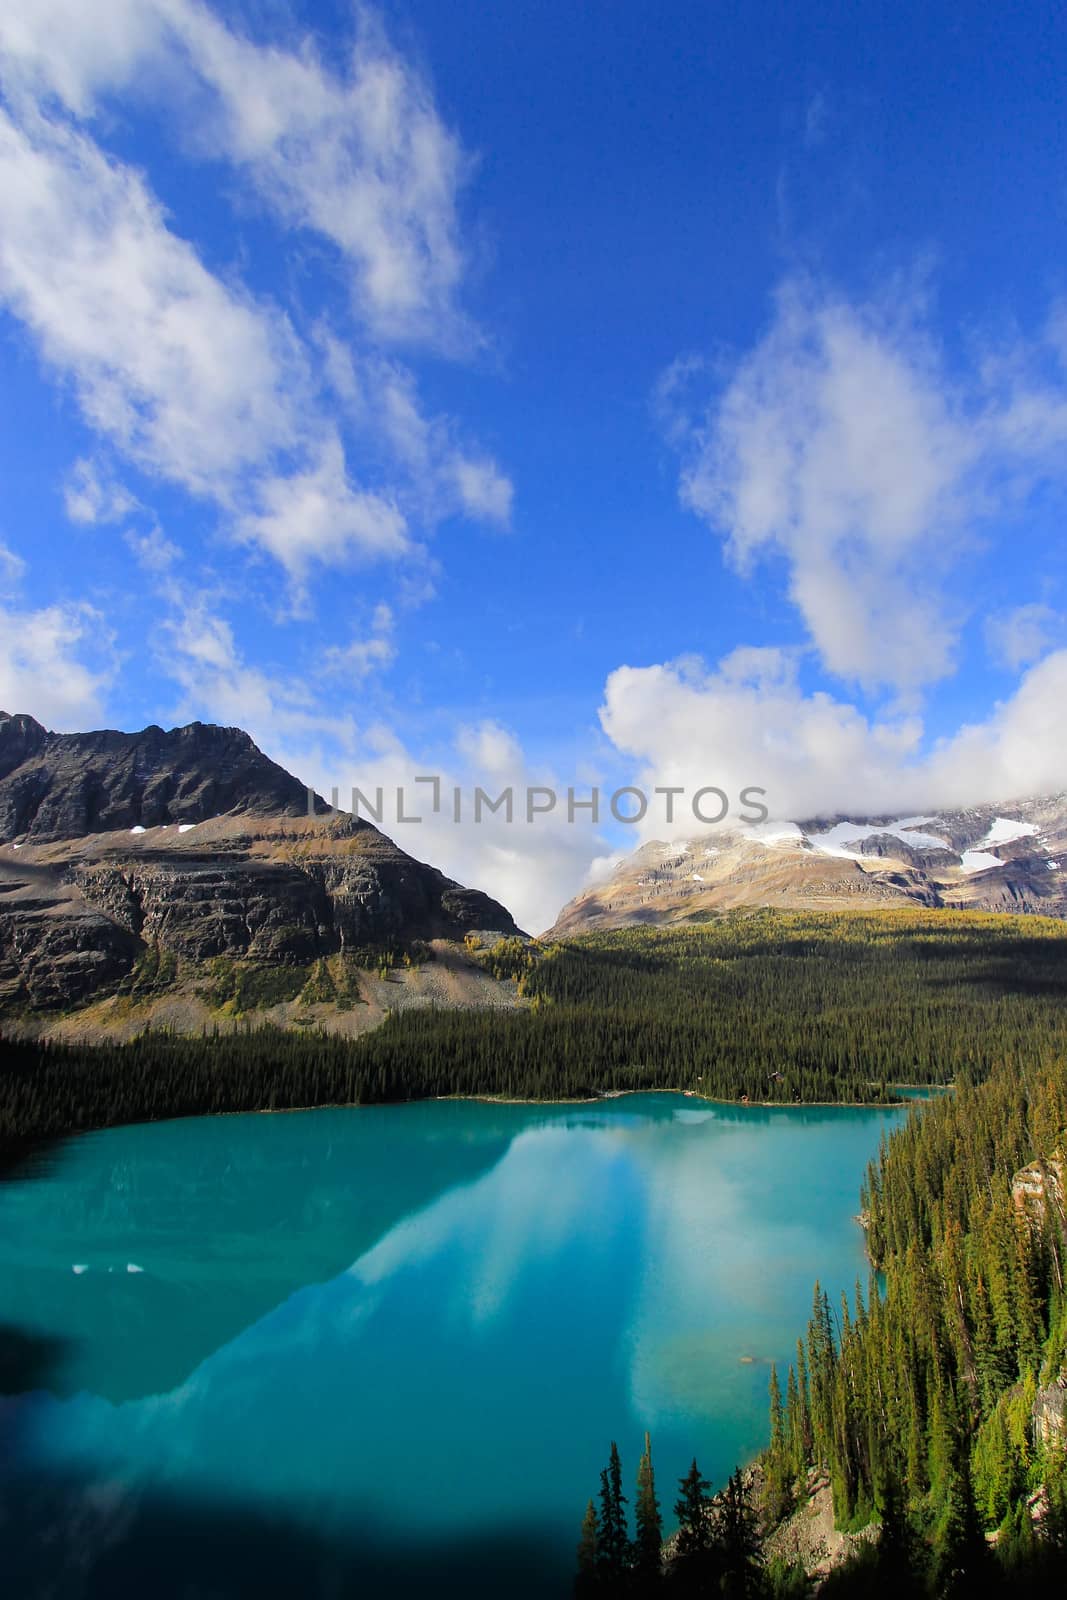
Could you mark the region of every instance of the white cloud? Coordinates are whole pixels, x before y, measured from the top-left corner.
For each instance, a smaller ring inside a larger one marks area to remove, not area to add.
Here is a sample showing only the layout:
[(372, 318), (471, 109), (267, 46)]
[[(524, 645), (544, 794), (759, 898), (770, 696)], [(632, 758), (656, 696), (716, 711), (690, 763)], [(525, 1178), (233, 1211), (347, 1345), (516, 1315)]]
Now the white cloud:
[[(607, 680), (600, 721), (616, 748), (639, 764), (641, 784), (682, 785), (690, 793), (707, 784), (725, 790), (737, 815), (739, 791), (750, 785), (763, 788), (772, 818), (795, 819), (836, 812), (859, 814), (973, 803), (1067, 789), (1067, 756), (1055, 734), (1067, 685), (1067, 651), (1053, 652), (1024, 676), (1014, 694), (985, 719), (926, 749), (922, 722), (914, 717), (869, 719), (853, 705), (822, 692), (805, 694), (779, 652), (745, 651), (712, 668), (693, 661), (642, 668), (620, 667)], [(699, 830), (684, 810), (672, 830), (657, 819), (640, 832), (681, 837)]]
[(370, 636), (363, 638), (354, 638), (348, 645), (329, 647), (324, 654), (323, 668), (327, 675), (335, 676), (359, 685), (374, 672), (384, 670), (394, 662), (397, 652), (392, 635), (394, 624), (393, 614), (389, 605), (379, 604), (374, 611)]
[(137, 501), (101, 468), (100, 464), (89, 458), (81, 458), (73, 466), (64, 487), (64, 503), (67, 516), (72, 522), (88, 525), (121, 521), (137, 508)]
[(168, 539), (157, 525), (143, 535), (131, 532), (126, 535), (127, 545), (133, 552), (143, 570), (157, 578), (167, 574), (180, 558), (181, 552), (173, 542)]
[(138, 463), (199, 494), (226, 495), (238, 472), (299, 441), (298, 407), (307, 385), (303, 364), (285, 319), (222, 284), (205, 269), (190, 245), (169, 231), (161, 209), (137, 172), (107, 158), (86, 136), (27, 111), (20, 126), (0, 111), (0, 295), (36, 336), (47, 362), (72, 381), (86, 419)]
[[(523, 927), (536, 932), (548, 927), (585, 874), (590, 860), (604, 844), (584, 811), (573, 824), (567, 820), (566, 787), (553, 772), (529, 762), (513, 732), (490, 720), (461, 727), (444, 759), (410, 750), (395, 730), (379, 722), (359, 722), (345, 703), (325, 711), (304, 680), (271, 673), (246, 662), (229, 623), (207, 604), (172, 587), (173, 617), (162, 626), (161, 663), (182, 692), (173, 714), (178, 721), (196, 716), (245, 728), (268, 755), (328, 798), (336, 788), (339, 806), (347, 809), (356, 786), (373, 801), (377, 788), (382, 788), (382, 827), (405, 850), (463, 884), (484, 890), (505, 905)], [(546, 784), (562, 796), (554, 813), (525, 820), (526, 788)], [(473, 813), (476, 786), (494, 801), (509, 786), (513, 792), (512, 818), (483, 804), (479, 821)], [(371, 639), (353, 644), (353, 661), (364, 664), (358, 646), (379, 641), (388, 648), (392, 617), (379, 607)], [(433, 813), (431, 786), (415, 784), (416, 775), (438, 774), (442, 805)], [(397, 789), (403, 789), (405, 814), (422, 816), (419, 823), (398, 821)], [(455, 820), (454, 789), (461, 791), (459, 822)], [(335, 665), (341, 670), (344, 651), (337, 651)]]
[[(112, 93), (158, 100), (176, 122), (237, 165), (285, 225), (317, 228), (344, 250), (367, 333), (456, 341), (464, 324), (455, 303), (462, 265), (455, 200), (464, 158), (437, 115), (428, 86), (365, 14), (346, 70), (329, 69), (308, 42), (294, 48), (251, 43), (194, 0), (105, 0), (90, 8), (70, 0), (13, 0), (0, 16), (0, 68), (7, 105), (0, 108), (0, 301), (30, 329), (46, 363), (72, 390), (87, 423), (136, 465), (214, 503), (227, 530), (275, 556), (294, 583), (300, 608), (312, 569), (370, 559), (419, 561), (410, 523), (429, 525), (457, 510), (482, 521), (507, 521), (512, 485), (491, 459), (457, 439), (452, 420), (422, 415), (413, 373), (322, 328), (305, 345), (279, 307), (210, 272), (191, 243), (177, 234), (142, 173), (104, 153), (85, 126)], [(68, 516), (79, 522), (118, 521), (137, 505), (90, 457), (77, 463), (64, 489)], [(325, 381), (341, 398), (375, 476), (358, 483), (320, 388)]]
[(997, 510), (1013, 507), (1041, 475), (1064, 477), (1063, 446), (1067, 439), (1067, 394), (1056, 318), (1037, 347), (988, 352), (958, 379), (948, 373), (941, 353), (924, 330), (924, 308), (911, 294), (891, 291), (878, 303), (857, 306), (805, 283), (790, 283), (780, 291), (770, 326), (751, 352), (737, 364), (711, 405), (688, 414), (683, 395), (703, 381), (703, 365), (688, 358), (667, 372), (657, 392), (671, 440), (683, 451), (682, 500), (723, 535), (730, 558), (743, 573), (765, 555), (782, 554), (788, 563), (790, 593), (828, 670), (844, 679), (913, 693), (949, 672), (963, 609), (949, 598), (945, 580), (973, 541), (975, 528)]
[(264, 478), (255, 489), (256, 508), (241, 514), (236, 525), (239, 537), (272, 553), (299, 585), (305, 580), (312, 563), (343, 567), (355, 559), (398, 558), (410, 550), (405, 521), (397, 506), (381, 495), (358, 489), (349, 479), (341, 440), (335, 434), (324, 439), (315, 462), (303, 470)]
[(48, 726), (64, 731), (92, 726), (99, 719), (103, 695), (114, 673), (110, 657), (110, 638), (99, 614), (87, 605), (54, 605), (34, 610), (0, 605), (0, 706), (13, 715), (26, 712)]
[(462, 506), (472, 516), (506, 527), (510, 521), (513, 496), (513, 486), (509, 479), (501, 473), (494, 462), (489, 458), (473, 459), (457, 458), (454, 464), (454, 471)]
[(327, 379), (362, 432), (378, 440), (407, 477), (404, 497), (413, 515), (428, 523), (459, 511), (475, 520), (508, 526), (514, 492), (512, 483), (490, 456), (472, 453), (457, 437), (457, 428), (450, 418), (426, 416), (421, 406), (414, 374), (400, 363), (367, 354), (357, 365), (351, 350), (322, 323), (316, 331), (316, 340), (323, 353)]
[(26, 570), (26, 562), (4, 543), (0, 542), (0, 595), (8, 595), (17, 588)]
[(99, 99), (117, 91), (157, 92), (160, 82), (185, 94), (185, 115), (179, 122), (204, 157), (234, 164), (265, 205), (287, 224), (315, 232), (335, 246), (349, 273), (354, 298), (361, 315), (378, 335), (448, 344), (474, 337), (456, 304), (464, 267), (458, 212), (458, 195), (471, 164), (457, 137), (443, 124), (426, 79), (390, 45), (371, 11), (359, 10), (357, 39), (341, 71), (322, 62), (310, 37), (291, 47), (258, 43), (232, 29), (198, 0), (50, 0), (8, 0), (0, 24), (0, 50), (13, 83), (54, 94), (80, 118), (93, 114)]
[(1012, 671), (1033, 663), (1047, 652), (1057, 637), (1063, 635), (1064, 621), (1063, 615), (1044, 603), (1031, 603), (988, 618), (985, 631), (987, 644), (996, 661)]
[[(566, 780), (540, 763), (531, 763), (513, 732), (490, 720), (458, 729), (453, 750), (443, 761), (410, 751), (395, 731), (379, 726), (364, 730), (355, 759), (312, 770), (323, 793), (336, 786), (342, 806), (347, 805), (354, 784), (371, 799), (380, 785), (384, 808), (381, 826), (408, 852), (433, 864), (460, 883), (483, 890), (506, 906), (520, 925), (533, 934), (547, 929), (586, 875), (590, 859), (605, 847), (587, 812), (577, 812), (573, 823), (567, 819)], [(554, 810), (526, 821), (527, 788), (544, 785), (560, 797)], [(494, 812), (483, 800), (478, 821), (474, 813), (475, 790), (479, 788), (493, 802), (511, 788), (514, 808), (509, 823), (505, 806)], [(421, 823), (398, 823), (395, 802), (398, 787), (404, 789), (406, 813), (422, 815)], [(439, 776), (441, 809), (433, 813), (431, 786), (415, 784), (416, 775)], [(460, 790), (460, 819), (455, 818), (455, 788)]]
[(299, 677), (281, 677), (248, 663), (236, 643), (231, 625), (205, 602), (171, 590), (176, 613), (162, 625), (161, 664), (179, 687), (182, 695), (175, 717), (200, 717), (245, 729), (267, 753), (303, 778), (303, 764), (317, 748), (317, 741), (325, 740), (332, 746), (351, 747), (356, 732), (350, 716), (323, 713)]

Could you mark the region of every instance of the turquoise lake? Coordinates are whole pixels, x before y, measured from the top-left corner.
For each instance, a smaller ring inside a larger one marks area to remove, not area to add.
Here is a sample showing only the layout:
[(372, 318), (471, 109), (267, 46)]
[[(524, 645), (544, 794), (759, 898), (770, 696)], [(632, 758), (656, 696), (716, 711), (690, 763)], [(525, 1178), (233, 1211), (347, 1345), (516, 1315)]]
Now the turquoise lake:
[(453, 1102), (181, 1121), (105, 1131), (70, 1141), (0, 1187), (0, 1318), (6, 1398), (0, 1400), (0, 1540), (11, 1594), (100, 1597), (363, 1596), (419, 1594), (568, 1595), (580, 1518), (615, 1438), (631, 1485), (646, 1428), (668, 1523), (677, 1480), (694, 1456), (716, 1484), (765, 1443), (770, 1362), (785, 1366), (806, 1323), (816, 1276), (836, 1299), (867, 1273), (862, 1232), (854, 1219), (865, 1166), (902, 1110), (727, 1108), (676, 1095), (638, 1095), (583, 1105), (540, 1107)]

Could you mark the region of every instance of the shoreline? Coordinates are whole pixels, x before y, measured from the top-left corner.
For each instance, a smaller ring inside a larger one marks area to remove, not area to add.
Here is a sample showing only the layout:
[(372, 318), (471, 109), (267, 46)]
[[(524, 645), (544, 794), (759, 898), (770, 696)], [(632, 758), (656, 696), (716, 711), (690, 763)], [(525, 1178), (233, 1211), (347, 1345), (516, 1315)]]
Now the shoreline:
[[(707, 1104), (738, 1109), (795, 1112), (812, 1109), (827, 1110), (908, 1111), (915, 1102), (907, 1100), (889, 1101), (744, 1101), (706, 1095), (694, 1090), (666, 1086), (644, 1089), (612, 1090), (586, 1097), (530, 1098), (485, 1094), (419, 1096), (413, 1099), (363, 1102), (341, 1101), (289, 1106), (265, 1106), (231, 1110), (182, 1112), (167, 1116), (82, 1127), (46, 1135), (0, 1142), (0, 1153), (15, 1157), (72, 1140), (121, 1128), (154, 1127), (169, 1123), (202, 1119), (215, 1121), (233, 1117), (301, 1115), (321, 1111), (363, 1111), (444, 1103), (521, 1106), (530, 1107), (590, 1106), (613, 1100), (650, 1095), (673, 1095)], [(950, 1085), (913, 1087), (944, 1092)]]

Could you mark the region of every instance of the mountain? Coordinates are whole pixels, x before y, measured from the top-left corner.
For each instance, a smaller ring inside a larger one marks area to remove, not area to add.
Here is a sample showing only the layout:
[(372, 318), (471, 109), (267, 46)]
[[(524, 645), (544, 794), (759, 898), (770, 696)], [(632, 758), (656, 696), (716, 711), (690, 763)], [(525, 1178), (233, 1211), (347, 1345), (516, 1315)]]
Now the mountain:
[[(37, 1028), (43, 1015), (96, 1005), (92, 1022), (106, 1028), (131, 1014), (186, 1028), (202, 1027), (214, 1014), (302, 1004), (301, 1021), (367, 1001), (355, 970), (399, 961), (416, 942), (454, 944), (475, 929), (498, 937), (519, 932), (506, 908), (411, 857), (370, 823), (332, 808), (265, 756), (241, 730), (194, 723), (171, 731), (50, 733), (30, 716), (0, 714), (0, 1020)], [(454, 953), (442, 952), (445, 967), (427, 997), (462, 997), (465, 983)], [(467, 988), (480, 993), (481, 969), (471, 973)], [(359, 1025), (380, 1015), (384, 1007), (371, 1005)]]
[(601, 928), (695, 920), (735, 906), (773, 906), (798, 909), (876, 909), (906, 904), (1067, 917), (1067, 794), (911, 816), (825, 817), (806, 821), (717, 828), (684, 842), (653, 841), (617, 862), (608, 878), (585, 889), (563, 909), (547, 937), (560, 937)]

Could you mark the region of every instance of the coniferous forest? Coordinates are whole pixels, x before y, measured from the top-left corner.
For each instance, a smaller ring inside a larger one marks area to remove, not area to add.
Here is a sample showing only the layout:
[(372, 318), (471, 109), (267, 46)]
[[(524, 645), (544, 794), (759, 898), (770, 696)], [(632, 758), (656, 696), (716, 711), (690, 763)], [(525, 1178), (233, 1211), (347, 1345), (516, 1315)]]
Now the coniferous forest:
[(614, 931), (554, 945), (500, 969), (519, 972), (520, 1010), (398, 1009), (378, 1028), (352, 1041), (310, 1027), (285, 1031), (226, 1016), (211, 1034), (188, 1038), (147, 1029), (130, 1043), (68, 1045), (4, 1042), (0, 1075), (0, 1139), (8, 1143), (119, 1123), (203, 1113), (401, 1100), (444, 1095), (493, 1095), (524, 1098), (583, 1098), (606, 1092), (669, 1088), (752, 1102), (878, 1102), (893, 1098), (895, 1085), (982, 1080), (995, 1066), (1022, 1075), (1067, 1057), (1067, 931), (1062, 923), (1043, 919), (910, 911), (873, 914), (732, 913), (700, 926)]
[(703, 1594), (789, 1595), (809, 1592), (805, 1574), (775, 1551), (775, 1532), (816, 1490), (829, 1488), (837, 1527), (870, 1533), (820, 1587), (820, 1595), (970, 1596), (1031, 1592), (1034, 1582), (1061, 1583), (1067, 1566), (1067, 1320), (1063, 1168), (1067, 1107), (1067, 1060), (1035, 1057), (1030, 1062), (1000, 1061), (982, 1083), (964, 1077), (954, 1093), (927, 1101), (885, 1141), (862, 1195), (872, 1266), (871, 1280), (835, 1306), (816, 1283), (812, 1317), (783, 1383), (772, 1370), (768, 1450), (745, 1485), (747, 1534), (726, 1536), (738, 1479), (714, 1496), (695, 1463), (675, 1508), (680, 1534), (658, 1569), (638, 1579), (640, 1537), (618, 1562), (609, 1529), (619, 1513), (610, 1470), (585, 1519), (579, 1551), (579, 1592), (644, 1593), (650, 1585)]

